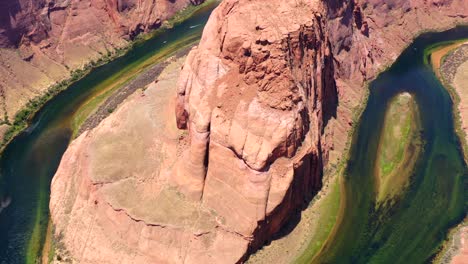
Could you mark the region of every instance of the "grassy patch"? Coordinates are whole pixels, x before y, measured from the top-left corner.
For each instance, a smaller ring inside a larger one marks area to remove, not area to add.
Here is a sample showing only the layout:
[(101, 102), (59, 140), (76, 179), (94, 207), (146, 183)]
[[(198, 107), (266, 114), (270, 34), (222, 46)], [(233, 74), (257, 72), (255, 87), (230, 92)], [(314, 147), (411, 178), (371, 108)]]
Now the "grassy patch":
[(340, 180), (338, 176), (336, 176), (331, 180), (330, 187), (330, 191), (320, 199), (317, 211), (319, 216), (317, 219), (317, 223), (315, 227), (315, 232), (310, 238), (308, 246), (306, 251), (293, 262), (299, 264), (303, 263), (306, 264), (310, 263), (315, 255), (321, 248), (327, 239), (333, 229), (337, 219), (340, 207)]
[(421, 151), (422, 145), (420, 134), (421, 126), (416, 102), (414, 100), (410, 94), (400, 94), (391, 100), (386, 113), (382, 133), (379, 144), (375, 177), (376, 179), (377, 203), (391, 199), (403, 191), (407, 185), (417, 159)]

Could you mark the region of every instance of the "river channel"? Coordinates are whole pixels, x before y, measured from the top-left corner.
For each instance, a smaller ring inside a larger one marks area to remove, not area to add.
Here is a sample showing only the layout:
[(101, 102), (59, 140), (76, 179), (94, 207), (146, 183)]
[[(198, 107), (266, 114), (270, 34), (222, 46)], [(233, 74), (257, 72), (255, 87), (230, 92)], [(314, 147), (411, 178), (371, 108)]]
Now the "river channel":
[[(370, 83), (368, 101), (355, 132), (350, 152), (350, 157), (343, 177), (341, 207), (337, 222), (327, 241), (313, 260), (314, 263), (425, 263), (435, 256), (447, 235), (449, 229), (463, 220), (466, 214), (467, 193), (465, 188), (468, 175), (468, 169), (463, 157), (460, 140), (455, 132), (454, 124), (453, 103), (449, 94), (435, 75), (429, 62), (431, 49), (439, 45), (444, 45), (448, 42), (468, 38), (468, 27), (458, 27), (444, 32), (422, 34), (402, 53), (394, 64)], [(383, 204), (377, 202), (376, 181), (375, 177), (380, 138), (384, 133), (383, 129), (386, 110), (393, 97), (405, 93), (410, 94), (416, 101), (420, 118), (420, 136), (423, 146), (413, 167), (404, 169), (405, 173), (409, 173), (409, 186), (396, 198)]]

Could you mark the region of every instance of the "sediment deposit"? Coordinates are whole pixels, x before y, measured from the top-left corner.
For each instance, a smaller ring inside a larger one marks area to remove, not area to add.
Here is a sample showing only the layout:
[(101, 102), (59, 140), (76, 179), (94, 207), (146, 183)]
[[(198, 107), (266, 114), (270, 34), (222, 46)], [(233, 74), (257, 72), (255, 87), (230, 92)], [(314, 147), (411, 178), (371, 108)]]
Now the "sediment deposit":
[[(456, 109), (460, 118), (461, 133), (465, 138), (460, 140), (465, 145), (468, 140), (468, 70), (468, 43), (461, 43), (457, 48), (449, 53), (441, 62), (440, 73), (446, 85), (449, 85), (448, 89), (455, 89), (450, 92), (452, 92), (458, 105)], [(463, 224), (457, 227), (452, 233), (448, 247), (441, 258), (443, 260), (455, 264), (467, 262), (468, 256), (468, 245), (466, 241), (468, 237), (467, 219), (465, 219)], [(465, 158), (468, 156), (466, 146), (464, 145)]]

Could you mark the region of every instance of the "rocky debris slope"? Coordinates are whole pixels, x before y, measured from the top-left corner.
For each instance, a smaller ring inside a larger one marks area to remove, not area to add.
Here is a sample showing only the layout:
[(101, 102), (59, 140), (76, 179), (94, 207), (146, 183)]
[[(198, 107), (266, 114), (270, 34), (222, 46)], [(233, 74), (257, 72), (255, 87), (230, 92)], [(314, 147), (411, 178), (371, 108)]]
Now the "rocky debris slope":
[(60, 0), (56, 1), (48, 0), (29, 1), (23, 0), (5, 0), (0, 2), (0, 116), (12, 120), (17, 111), (23, 107), (27, 101), (42, 93), (48, 87), (55, 82), (70, 76), (71, 71), (81, 67), (88, 62), (107, 55), (114, 51), (127, 45), (129, 40), (141, 32), (147, 31), (161, 26), (163, 22), (180, 10), (191, 4), (199, 4), (203, 0), (145, 0), (141, 1), (131, 0)]
[(132, 95), (95, 129), (83, 133), (69, 147), (53, 180), (50, 207), (57, 243), (66, 247), (58, 247), (56, 259), (71, 259), (75, 263), (123, 263), (212, 263), (224, 260), (233, 262), (247, 250), (247, 242), (238, 239), (237, 235), (219, 228), (217, 222), (220, 216), (214, 211), (186, 199), (167, 183), (173, 172), (174, 164), (184, 145), (184, 132), (177, 129), (173, 113), (175, 102), (175, 86), (184, 58), (171, 62), (158, 78), (158, 82), (150, 84), (145, 91), (139, 90)]
[[(446, 82), (454, 88), (458, 98), (458, 109), (461, 119), (461, 127), (464, 133), (466, 138), (465, 142), (468, 142), (468, 72), (468, 42), (466, 42), (450, 54), (445, 58), (440, 71)], [(468, 150), (465, 150), (466, 153)]]
[[(148, 88), (143, 99), (134, 95), (99, 126), (79, 137), (65, 154), (52, 185), (51, 211), (57, 234), (61, 234), (64, 244), (73, 258), (85, 263), (104, 263), (116, 258), (124, 262), (153, 263), (229, 263), (240, 262), (277, 232), (294, 212), (301, 209), (320, 187), (324, 168), (333, 169), (341, 160), (356, 110), (365, 97), (365, 83), (396, 58), (407, 44), (422, 30), (447, 28), (455, 23), (466, 22), (466, 7), (462, 0), (444, 1), (347, 1), (289, 0), (285, 1), (225, 0), (213, 13), (205, 29), (200, 45), (191, 51), (180, 75), (176, 92), (175, 83), (170, 84), (173, 90), (155, 93), (158, 86)], [(175, 102), (165, 97), (178, 94)]]
[[(468, 42), (465, 42), (458, 47), (453, 51), (449, 52), (444, 59), (440, 68), (440, 72), (445, 82), (453, 88), (456, 93), (455, 97), (457, 101), (461, 127), (465, 137), (464, 142), (462, 139), (462, 144), (466, 144), (468, 141)], [(452, 264), (465, 263), (468, 259), (468, 228), (467, 224), (468, 220), (464, 218), (464, 223), (457, 227), (451, 237), (449, 246), (442, 258), (442, 262), (446, 260)], [(468, 149), (464, 149), (465, 157), (468, 157)]]

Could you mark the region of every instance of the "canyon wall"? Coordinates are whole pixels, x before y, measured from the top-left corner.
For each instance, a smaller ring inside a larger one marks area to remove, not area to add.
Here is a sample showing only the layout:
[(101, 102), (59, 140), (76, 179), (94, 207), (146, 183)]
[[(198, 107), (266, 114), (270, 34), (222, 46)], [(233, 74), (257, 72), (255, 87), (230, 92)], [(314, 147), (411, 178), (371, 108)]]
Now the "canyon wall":
[(107, 55), (119, 48), (123, 48), (138, 34), (161, 26), (163, 22), (180, 10), (191, 4), (199, 4), (203, 0), (150, 0), (137, 1), (133, 0), (60, 0), (56, 1), (50, 0), (27, 1), (23, 0), (5, 0), (0, 3), (0, 111), (1, 119), (12, 121), (16, 113), (31, 99), (41, 94), (51, 85), (70, 76), (71, 71), (82, 67), (87, 63)]
[[(72, 258), (88, 263), (105, 263), (115, 255), (125, 262), (138, 261), (142, 263), (228, 263), (241, 262), (276, 233), (294, 212), (303, 208), (321, 186), (324, 169), (331, 171), (344, 159), (347, 139), (366, 93), (366, 83), (393, 61), (418, 33), (424, 30), (441, 30), (459, 23), (467, 23), (468, 10), (463, 0), (433, 1), (347, 1), (289, 0), (285, 1), (226, 0), (212, 13), (199, 45), (191, 51), (180, 74), (177, 88), (173, 82), (172, 90), (175, 101), (157, 101), (160, 107), (173, 108), (166, 123), (172, 128), (161, 130), (154, 126), (169, 116), (153, 113), (156, 101), (132, 97), (98, 127), (80, 136), (65, 154), (52, 184), (51, 211), (56, 230)], [(135, 109), (149, 107), (145, 115), (138, 115), (139, 124), (134, 124)], [(151, 86), (145, 91), (146, 97), (157, 89)]]

